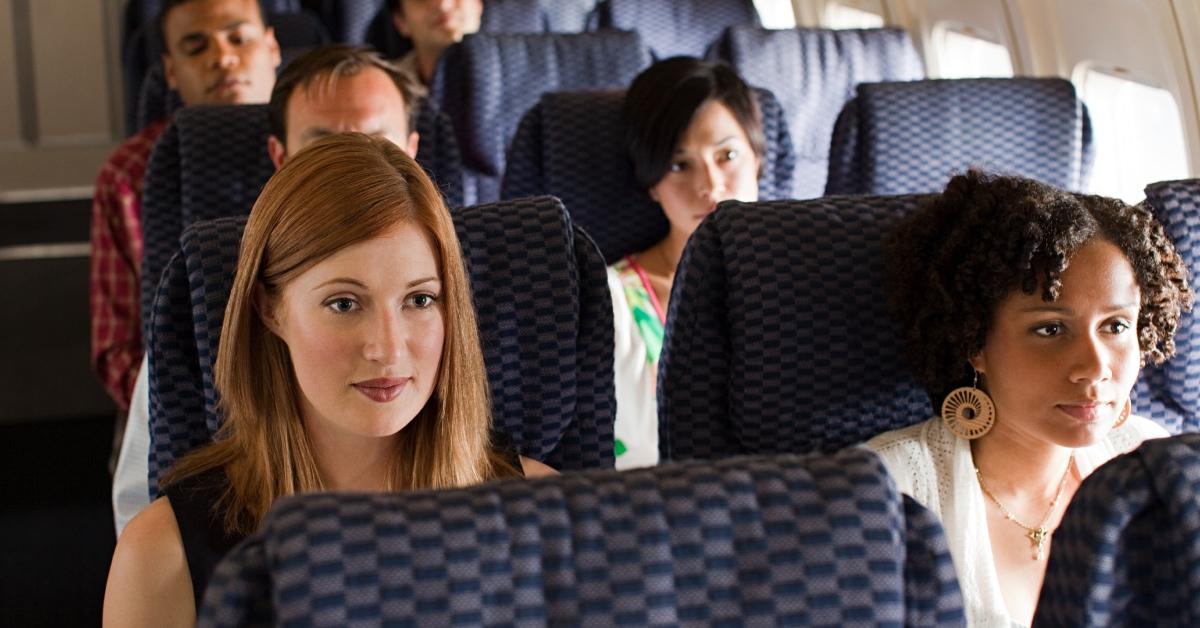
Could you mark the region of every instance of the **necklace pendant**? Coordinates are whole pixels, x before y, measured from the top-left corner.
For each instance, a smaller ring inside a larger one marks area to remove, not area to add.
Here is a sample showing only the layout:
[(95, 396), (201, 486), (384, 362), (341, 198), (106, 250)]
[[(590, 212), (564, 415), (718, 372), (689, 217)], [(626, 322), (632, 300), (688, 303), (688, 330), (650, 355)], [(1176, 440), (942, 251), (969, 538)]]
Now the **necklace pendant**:
[(1031, 542), (1034, 552), (1034, 559), (1040, 561), (1044, 559), (1045, 551), (1045, 544), (1050, 535), (1049, 530), (1043, 526), (1027, 530), (1027, 536)]

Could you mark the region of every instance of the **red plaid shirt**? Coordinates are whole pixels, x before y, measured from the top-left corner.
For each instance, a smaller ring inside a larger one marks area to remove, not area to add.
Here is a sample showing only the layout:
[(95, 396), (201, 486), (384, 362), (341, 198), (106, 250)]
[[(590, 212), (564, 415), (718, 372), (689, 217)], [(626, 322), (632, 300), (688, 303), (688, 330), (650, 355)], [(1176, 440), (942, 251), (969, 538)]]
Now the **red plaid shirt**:
[(139, 315), (139, 277), (142, 253), (141, 205), (146, 166), (155, 144), (166, 128), (168, 119), (149, 125), (120, 145), (104, 164), (96, 179), (91, 229), (90, 283), (92, 366), (109, 394), (123, 411), (128, 410), (136, 375), (143, 353)]

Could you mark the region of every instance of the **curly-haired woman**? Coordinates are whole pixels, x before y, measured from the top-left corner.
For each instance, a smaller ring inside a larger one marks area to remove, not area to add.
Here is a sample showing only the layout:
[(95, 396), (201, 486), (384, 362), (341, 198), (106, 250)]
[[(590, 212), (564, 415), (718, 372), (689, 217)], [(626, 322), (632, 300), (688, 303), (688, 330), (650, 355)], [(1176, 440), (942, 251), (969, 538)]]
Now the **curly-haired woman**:
[(1031, 622), (1044, 574), (1053, 531), (1081, 480), (1102, 463), (1166, 431), (1149, 420), (1130, 414), (1130, 394), (1142, 364), (1160, 363), (1175, 353), (1173, 338), (1182, 311), (1193, 305), (1185, 267), (1163, 229), (1146, 208), (1102, 197), (1070, 194), (1028, 179), (990, 176), (974, 171), (951, 180), (944, 193), (901, 223), (889, 239), (887, 288), (891, 307), (901, 325), (914, 371), (942, 416), (873, 438), (867, 445), (879, 453), (901, 489), (938, 514), (948, 534), (971, 626), (1006, 626)]

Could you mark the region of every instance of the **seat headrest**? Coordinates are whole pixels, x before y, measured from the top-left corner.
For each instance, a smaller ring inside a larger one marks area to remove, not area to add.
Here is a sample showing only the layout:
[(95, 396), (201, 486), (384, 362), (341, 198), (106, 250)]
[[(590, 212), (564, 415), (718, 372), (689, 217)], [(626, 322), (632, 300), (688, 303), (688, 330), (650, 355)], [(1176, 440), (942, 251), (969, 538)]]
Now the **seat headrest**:
[(762, 26), (753, 0), (605, 0), (596, 7), (601, 27), (641, 32), (655, 58), (660, 60), (676, 56), (702, 57), (706, 50), (725, 28), (736, 25)]
[(895, 194), (939, 192), (953, 174), (975, 166), (991, 171), (1033, 178), (1066, 190), (1080, 191), (1087, 179), (1085, 166), (1092, 136), (1085, 108), (1069, 81), (1057, 78), (1014, 78), (1006, 79), (952, 79), (860, 84), (855, 99), (848, 103), (837, 121), (832, 143), (826, 194)]
[(663, 459), (714, 459), (743, 454), (792, 453), (836, 449), (927, 418), (932, 414), (928, 398), (903, 359), (902, 336), (885, 309), (883, 240), (897, 222), (928, 198), (916, 196), (894, 197), (835, 197), (812, 200), (722, 204), (692, 235), (678, 269), (671, 296), (659, 374), (660, 451)]
[(709, 54), (729, 62), (748, 83), (771, 90), (779, 100), (785, 112), (797, 156), (797, 170), (792, 198), (815, 198), (824, 194), (830, 139), (837, 116), (860, 82), (903, 81), (925, 78), (923, 64), (907, 31), (897, 28), (835, 30), (811, 28), (772, 30), (743, 25), (727, 28)]

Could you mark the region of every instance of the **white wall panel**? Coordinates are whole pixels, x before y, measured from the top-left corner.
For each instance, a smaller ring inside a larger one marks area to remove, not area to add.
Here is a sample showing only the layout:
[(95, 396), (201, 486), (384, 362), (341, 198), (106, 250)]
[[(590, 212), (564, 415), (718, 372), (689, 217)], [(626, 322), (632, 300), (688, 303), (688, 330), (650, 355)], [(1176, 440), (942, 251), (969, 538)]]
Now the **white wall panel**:
[(101, 0), (35, 0), (30, 2), (32, 35), (34, 86), (36, 96), (39, 146), (71, 146), (108, 143), (110, 137), (110, 104), (107, 63), (109, 59), (105, 39), (106, 12)]
[(17, 149), (21, 144), (21, 127), (17, 62), (15, 51), (11, 0), (0, 0), (0, 148)]

